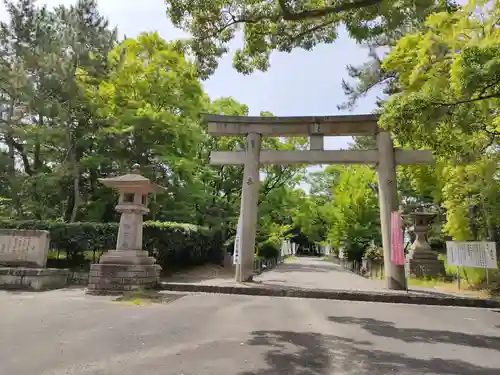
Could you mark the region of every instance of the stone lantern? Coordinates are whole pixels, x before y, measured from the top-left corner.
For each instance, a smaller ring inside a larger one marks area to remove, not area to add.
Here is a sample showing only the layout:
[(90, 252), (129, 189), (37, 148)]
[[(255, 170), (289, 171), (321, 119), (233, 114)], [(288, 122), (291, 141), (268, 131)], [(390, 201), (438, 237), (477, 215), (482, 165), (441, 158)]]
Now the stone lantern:
[(438, 254), (432, 250), (426, 238), (430, 223), (436, 217), (436, 213), (420, 212), (410, 213), (413, 223), (411, 230), (415, 233), (415, 240), (412, 244), (406, 260), (408, 274), (420, 277), (428, 277), (443, 276), (445, 273), (444, 261), (438, 259)]
[(134, 165), (134, 169), (132, 173), (116, 177), (98, 179), (106, 186), (119, 191), (119, 200), (116, 209), (121, 215), (116, 245), (116, 249), (107, 251), (100, 259), (99, 263), (91, 266), (88, 289), (89, 293), (101, 291), (124, 291), (155, 286), (158, 282), (161, 267), (155, 264), (154, 258), (148, 256), (148, 252), (142, 249), (143, 231), (143, 216), (149, 213), (148, 205), (148, 194), (162, 191), (163, 188), (155, 184), (140, 174), (138, 165)]

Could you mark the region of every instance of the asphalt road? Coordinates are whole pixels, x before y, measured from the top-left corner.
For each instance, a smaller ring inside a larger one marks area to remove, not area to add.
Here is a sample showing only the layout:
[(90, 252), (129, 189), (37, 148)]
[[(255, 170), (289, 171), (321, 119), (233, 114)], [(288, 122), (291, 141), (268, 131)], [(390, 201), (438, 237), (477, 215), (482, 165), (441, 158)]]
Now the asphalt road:
[(113, 302), (107, 297), (93, 297), (84, 295), (82, 290), (65, 290), (49, 292), (13, 294), (0, 291), (0, 375), (268, 375), (281, 374), (291, 375), (356, 374), (366, 375), (409, 374), (433, 374), (500, 375), (500, 312), (487, 310), (365, 303), (319, 300), (221, 295), (183, 295), (169, 303), (137, 306), (130, 303)]

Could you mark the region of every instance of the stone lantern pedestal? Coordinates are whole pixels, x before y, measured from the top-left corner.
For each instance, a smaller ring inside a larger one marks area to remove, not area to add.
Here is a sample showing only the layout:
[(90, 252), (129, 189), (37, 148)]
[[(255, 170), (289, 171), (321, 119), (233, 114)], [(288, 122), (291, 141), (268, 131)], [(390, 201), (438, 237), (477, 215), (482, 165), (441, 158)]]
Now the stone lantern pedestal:
[(429, 229), (429, 225), (430, 223), (436, 215), (433, 213), (415, 212), (409, 215), (413, 218), (413, 225), (412, 229), (415, 234), (416, 238), (410, 249), (406, 259), (406, 263), (407, 271), (410, 275), (418, 277), (429, 277), (444, 276), (445, 272), (444, 261), (438, 259), (438, 254), (432, 250), (426, 239), (426, 235)]
[(93, 294), (112, 291), (120, 292), (153, 287), (158, 283), (161, 267), (155, 264), (154, 258), (148, 256), (148, 252), (142, 249), (143, 231), (143, 216), (149, 212), (147, 206), (149, 193), (160, 191), (164, 189), (142, 176), (137, 170), (129, 174), (118, 177), (99, 179), (104, 185), (118, 190), (120, 194), (116, 209), (121, 215), (117, 240), (116, 249), (108, 251), (102, 255), (98, 264), (92, 264), (89, 278), (88, 293)]

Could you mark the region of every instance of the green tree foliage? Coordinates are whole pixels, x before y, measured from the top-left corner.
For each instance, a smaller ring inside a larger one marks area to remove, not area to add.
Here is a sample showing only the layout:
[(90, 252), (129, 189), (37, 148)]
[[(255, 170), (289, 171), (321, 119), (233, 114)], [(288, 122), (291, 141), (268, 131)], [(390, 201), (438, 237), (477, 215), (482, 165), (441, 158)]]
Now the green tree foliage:
[[(210, 150), (239, 150), (245, 146), (244, 137), (212, 137), (207, 134), (202, 114), (248, 115), (248, 107), (231, 98), (210, 99), (202, 89), (196, 65), (187, 61), (175, 42), (167, 42), (154, 33), (144, 33), (133, 39), (117, 41), (116, 32), (99, 13), (95, 0), (78, 0), (74, 6), (60, 6), (54, 9), (38, 6), (31, 0), (7, 1), (8, 21), (0, 24), (0, 217), (20, 220), (113, 222), (117, 220), (115, 194), (98, 182), (99, 178), (128, 172), (133, 164), (140, 163), (143, 174), (166, 188), (166, 192), (152, 199), (150, 219), (197, 224), (219, 230), (225, 239), (233, 237), (239, 213), (243, 170), (242, 166), (212, 166), (208, 164)], [(295, 189), (304, 171), (303, 166), (262, 166), (259, 239), (276, 243), (289, 229), (301, 198)], [(307, 144), (304, 138), (263, 138), (263, 149), (289, 149), (302, 148)], [(262, 112), (262, 116), (273, 116), (268, 112)]]
[(100, 151), (86, 160), (90, 165), (101, 164), (110, 166), (100, 173), (124, 173), (134, 162), (144, 166), (143, 173), (158, 182), (167, 189), (166, 200), (159, 197), (155, 202), (156, 210), (165, 212), (167, 220), (196, 221), (196, 211), (192, 204), (186, 205), (186, 195), (197, 188), (194, 178), (199, 163), (197, 145), (203, 141), (204, 137), (199, 120), (200, 110), (204, 104), (204, 95), (191, 65), (167, 43), (156, 34), (142, 34), (136, 39), (125, 40), (114, 48), (108, 55), (109, 74), (96, 86), (86, 85), (86, 79), (82, 80), (86, 86), (88, 99), (92, 104), (101, 126), (95, 138), (100, 140)]
[[(9, 21), (0, 23), (0, 218), (65, 223), (87, 221), (108, 223), (117, 221), (114, 193), (98, 182), (98, 178), (128, 172), (133, 164), (140, 163), (145, 175), (166, 188), (166, 193), (152, 198), (150, 220), (190, 223), (214, 229), (230, 244), (239, 217), (243, 166), (210, 166), (209, 157), (211, 150), (242, 150), (246, 145), (243, 137), (210, 137), (202, 120), (202, 113), (247, 116), (250, 108), (232, 98), (209, 99), (199, 80), (210, 76), (240, 29), (244, 40), (243, 48), (235, 53), (235, 68), (244, 73), (267, 69), (272, 51), (310, 50), (320, 43), (334, 43), (341, 23), (355, 40), (371, 46), (371, 61), (348, 70), (356, 82), (344, 85), (349, 98), (345, 108), (352, 108), (358, 98), (380, 83), (390, 97), (378, 103), (384, 110), (380, 123), (394, 133), (397, 146), (434, 149), (438, 159), (435, 167), (401, 167), (398, 171), (398, 189), (406, 211), (419, 207), (439, 209), (446, 215), (445, 232), (458, 239), (496, 238), (499, 232), (500, 204), (498, 161), (500, 66), (499, 1), (472, 1), (461, 9), (450, 1), (372, 0), (298, 1), (167, 1), (167, 11), (174, 24), (193, 34), (191, 41), (166, 42), (155, 33), (144, 33), (133, 39), (117, 40), (116, 31), (98, 11), (95, 0), (78, 0), (75, 5), (49, 9), (30, 0), (8, 0)], [(378, 201), (374, 170), (364, 166), (329, 167), (312, 175), (301, 165), (287, 166), (261, 166), (258, 244), (275, 248), (284, 236), (299, 236), (302, 243), (329, 241), (346, 249), (350, 258), (358, 260), (371, 242), (380, 240)], [(280, 150), (305, 149), (307, 139), (264, 137), (263, 148)], [(351, 149), (374, 149), (375, 138), (356, 137)], [(384, 59), (377, 54), (383, 46), (393, 48)], [(308, 193), (297, 186), (306, 179), (311, 187)]]
[(447, 221), (444, 228), (450, 235), (459, 240), (496, 239), (498, 235), (500, 204), (499, 200), (500, 194), (500, 187), (498, 183), (498, 154), (494, 158), (482, 159), (474, 164), (454, 166), (448, 166), (444, 169), (442, 174), (447, 181), (443, 188), (443, 205), (447, 213)]
[(378, 198), (375, 187), (376, 179), (374, 170), (366, 166), (336, 166), (332, 165), (319, 172), (308, 174), (305, 179), (310, 183), (310, 195), (301, 194), (293, 219), (294, 231), (307, 238), (309, 243), (320, 243), (329, 242), (338, 251), (341, 247), (350, 259), (359, 261), (365, 251), (373, 241), (380, 245), (380, 232)]
[(443, 12), (430, 15), (421, 29), (402, 37), (383, 61), (382, 69), (394, 76), (394, 84), (399, 90), (383, 104), (382, 125), (393, 132), (400, 144), (418, 148), (432, 148), (439, 159), (435, 168), (405, 168), (407, 176), (416, 192), (441, 206), (447, 217), (445, 232), (457, 239), (497, 238), (496, 213), (498, 209), (498, 174), (497, 169), (498, 151), (498, 128), (500, 101), (500, 34), (498, 28), (500, 1), (470, 1), (467, 5), (453, 13)]
[[(21, 218), (33, 216), (40, 219), (61, 212), (65, 220), (75, 221), (82, 204), (82, 193), (80, 164), (92, 140), (89, 136), (96, 130), (96, 124), (92, 121), (89, 107), (78, 84), (78, 75), (83, 69), (91, 77), (97, 79), (106, 73), (106, 54), (113, 47), (116, 31), (108, 27), (107, 21), (99, 15), (95, 0), (79, 0), (75, 6), (57, 8), (51, 12), (44, 7), (37, 8), (32, 0), (20, 0), (6, 3), (11, 22), (0, 24), (0, 68), (2, 72), (0, 107), (2, 114), (2, 132), (8, 157), (8, 195), (13, 203), (11, 214)], [(22, 200), (23, 193), (31, 197), (27, 202)], [(39, 201), (47, 203), (47, 208), (41, 209)], [(23, 169), (23, 174), (17, 173), (18, 166)]]
[[(275, 242), (289, 229), (291, 218), (289, 210), (294, 210), (294, 192), (293, 187), (299, 182), (304, 170), (304, 166), (275, 166), (267, 165), (261, 167), (262, 180), (259, 201), (259, 230), (258, 237), (264, 240), (271, 236)], [(200, 211), (206, 213), (202, 220), (213, 226), (220, 227), (230, 237), (235, 236), (235, 228), (239, 215), (243, 170), (242, 166), (208, 166), (204, 164), (200, 170), (203, 190), (209, 188), (212, 192), (204, 203), (204, 208)], [(245, 141), (243, 137), (224, 137), (206, 137), (205, 144), (203, 148), (203, 161), (208, 164), (210, 150), (243, 150), (245, 146)], [(215, 100), (208, 105), (208, 112), (223, 115), (247, 116), (249, 110), (247, 106), (238, 102), (231, 98), (221, 98)], [(266, 149), (287, 150), (304, 147), (305, 140), (301, 138), (282, 138), (264, 137), (262, 141), (262, 148)], [(272, 115), (266, 111), (260, 114), (266, 116)], [(283, 209), (276, 210), (277, 206)]]
[[(380, 99), (378, 103), (383, 113), (381, 120), (381, 125), (392, 131), (399, 145), (417, 148), (432, 148), (438, 159), (435, 167), (412, 166), (399, 168), (398, 177), (401, 196), (406, 212), (417, 208), (436, 209), (445, 214), (446, 223), (443, 227), (445, 233), (459, 239), (498, 238), (496, 216), (499, 199), (497, 194), (498, 174), (495, 166), (498, 155), (497, 127), (499, 102), (499, 70), (500, 58), (498, 24), (500, 13), (499, 1), (470, 1), (461, 7), (455, 7), (423, 17), (410, 28), (397, 30), (390, 38), (374, 40), (370, 61), (357, 67), (349, 67), (349, 72), (355, 83), (343, 83), (349, 100), (340, 107), (352, 108), (358, 99), (374, 87), (381, 86), (386, 97)], [(367, 148), (367, 139), (355, 139), (354, 148)], [(378, 47), (389, 47), (390, 51), (384, 59), (378, 56), (385, 51)]]
[(436, 12), (443, 12), (452, 13), (460, 9), (456, 1), (436, 1), (433, 7), (422, 9), (418, 12), (413, 12), (406, 22), (400, 24), (390, 29), (386, 29), (384, 33), (376, 36), (365, 41), (364, 43), (368, 48), (368, 60), (358, 65), (348, 65), (347, 70), (350, 80), (343, 79), (342, 86), (347, 100), (337, 106), (340, 110), (353, 109), (359, 100), (375, 89), (381, 89), (383, 96), (378, 98), (376, 102), (378, 107), (382, 107), (386, 97), (396, 93), (400, 90), (397, 84), (397, 76), (394, 71), (385, 69), (383, 66), (384, 54), (390, 50), (406, 34), (420, 30), (428, 16)]
[(315, 0), (287, 0), (265, 1), (241, 0), (232, 1), (224, 0), (165, 0), (167, 7), (167, 13), (174, 25), (190, 33), (193, 39), (183, 45), (194, 54), (201, 77), (205, 78), (211, 75), (217, 67), (219, 58), (228, 52), (230, 42), (241, 31), (244, 40), (243, 47), (235, 52), (233, 65), (240, 72), (247, 74), (257, 70), (268, 70), (270, 55), (273, 51), (289, 52), (296, 48), (311, 50), (320, 43), (332, 43), (337, 39), (340, 25), (344, 25), (350, 36), (358, 42), (369, 41), (391, 34), (395, 30), (404, 29), (434, 10), (454, 7), (454, 1), (441, 0), (437, 2), (433, 0), (335, 0), (331, 1)]
[(303, 196), (298, 205), (298, 209), (293, 219), (294, 225), (302, 234), (308, 238), (309, 242), (321, 242), (326, 240), (328, 231), (332, 225), (330, 212), (332, 203), (335, 201), (334, 188), (338, 183), (341, 175), (341, 170), (334, 166), (329, 166), (322, 171), (310, 173), (305, 176), (305, 181), (309, 183), (310, 189), (308, 196)]
[(485, 151), (496, 142), (500, 121), (498, 110), (500, 106), (500, 34), (498, 28), (498, 20), (500, 16), (500, 1), (472, 1), (461, 10), (452, 14), (444, 12), (432, 15), (426, 20), (423, 30), (403, 36), (384, 60), (383, 70), (395, 72), (401, 92), (391, 97), (385, 104), (381, 124), (394, 132), (401, 143), (422, 147), (429, 146), (441, 154), (454, 156), (461, 154), (468, 157), (467, 161)]
[(344, 167), (339, 167), (340, 174), (338, 182), (333, 188), (334, 199), (328, 206), (329, 220), (332, 224), (328, 233), (328, 237), (336, 248), (343, 247), (347, 252), (349, 258), (353, 259), (360, 260), (364, 251), (372, 241), (380, 242), (378, 198), (371, 185), (375, 184), (375, 174), (373, 170), (365, 166), (346, 166)]

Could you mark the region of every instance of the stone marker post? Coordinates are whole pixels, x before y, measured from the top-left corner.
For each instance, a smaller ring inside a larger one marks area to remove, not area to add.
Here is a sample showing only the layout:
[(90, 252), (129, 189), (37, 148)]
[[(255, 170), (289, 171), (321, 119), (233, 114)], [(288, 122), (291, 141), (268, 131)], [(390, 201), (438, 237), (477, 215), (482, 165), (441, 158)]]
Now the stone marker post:
[(139, 166), (135, 165), (132, 173), (112, 178), (104, 178), (99, 181), (106, 186), (118, 190), (119, 194), (119, 201), (116, 209), (121, 215), (117, 239), (116, 249), (107, 251), (100, 259), (99, 263), (91, 266), (88, 289), (88, 293), (94, 294), (105, 291), (124, 291), (137, 289), (143, 287), (152, 287), (157, 284), (161, 267), (155, 264), (154, 258), (148, 256), (148, 252), (142, 249), (143, 229), (143, 216), (150, 212), (147, 206), (149, 193), (162, 191), (163, 189), (140, 174), (138, 170)]
[(46, 268), (50, 241), (49, 232), (41, 230), (0, 229), (0, 289), (27, 290), (43, 290), (61, 288), (67, 285), (70, 274), (69, 269), (60, 269)]
[(48, 231), (38, 230), (0, 229), (0, 266), (17, 267), (45, 268), (48, 256), (50, 239)]

